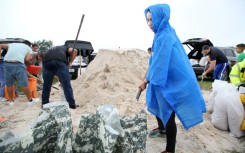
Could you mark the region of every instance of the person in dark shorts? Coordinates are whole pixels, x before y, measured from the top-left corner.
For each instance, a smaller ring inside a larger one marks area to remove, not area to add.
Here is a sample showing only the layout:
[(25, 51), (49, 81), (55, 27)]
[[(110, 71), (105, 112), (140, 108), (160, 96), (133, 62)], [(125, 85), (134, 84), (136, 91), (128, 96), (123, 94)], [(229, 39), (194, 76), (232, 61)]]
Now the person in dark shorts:
[(209, 57), (210, 65), (208, 69), (205, 72), (204, 71), (202, 75), (205, 76), (209, 73), (213, 71), (213, 79), (220, 80), (224, 80), (225, 78), (225, 73), (227, 72), (228, 60), (226, 56), (222, 53), (222, 51), (215, 47), (211, 47), (207, 45), (204, 45), (202, 48), (202, 53)]
[[(70, 79), (69, 67), (71, 67), (71, 65), (77, 54), (77, 50), (75, 49), (69, 48), (66, 46), (55, 46), (53, 47), (52, 47), (44, 54), (42, 66), (43, 66), (43, 79), (44, 81), (42, 93), (42, 105), (49, 103), (49, 100), (51, 88), (53, 82), (54, 76), (58, 76), (60, 82), (64, 89), (64, 93), (66, 100), (69, 104), (69, 108), (75, 109), (79, 106), (75, 104), (75, 102), (73, 94), (73, 90), (71, 86)], [(70, 59), (68, 62), (68, 58)]]
[(9, 97), (10, 105), (12, 105), (16, 102), (14, 100), (13, 89), (12, 87), (16, 80), (17, 80), (19, 85), (23, 87), (22, 88), (29, 102), (29, 103), (36, 102), (36, 100), (31, 97), (30, 92), (28, 85), (28, 81), (27, 76), (25, 62), (28, 62), (31, 58), (31, 53), (32, 49), (30, 47), (30, 42), (26, 40), (22, 43), (21, 43), (0, 44), (0, 52), (2, 48), (3, 49), (7, 50), (7, 53), (4, 58), (4, 80), (6, 87), (7, 85), (7, 90)]

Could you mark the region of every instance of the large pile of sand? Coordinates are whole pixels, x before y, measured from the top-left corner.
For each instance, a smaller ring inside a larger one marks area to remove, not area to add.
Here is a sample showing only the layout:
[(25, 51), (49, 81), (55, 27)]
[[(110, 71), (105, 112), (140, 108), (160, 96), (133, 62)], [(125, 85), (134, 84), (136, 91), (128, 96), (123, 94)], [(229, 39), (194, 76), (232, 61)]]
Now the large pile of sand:
[(83, 110), (88, 112), (93, 113), (96, 108), (101, 105), (110, 103), (115, 105), (119, 107), (121, 115), (128, 115), (132, 113), (136, 113), (140, 111), (145, 105), (144, 100), (145, 96), (142, 95), (139, 102), (136, 101), (136, 96), (138, 89), (138, 85), (140, 84), (148, 65), (148, 58), (147, 54), (143, 51), (136, 50), (132, 50), (129, 52), (119, 51), (115, 51), (103, 50), (98, 53), (96, 60), (92, 61), (88, 67), (87, 72), (83, 76), (78, 78), (76, 81), (72, 82), (72, 87), (73, 85), (75, 99), (77, 99), (77, 103), (82, 106)]
[[(97, 107), (106, 104), (114, 104), (118, 109), (121, 116), (127, 116), (135, 113), (139, 113), (142, 109), (146, 110), (145, 103), (145, 90), (141, 95), (140, 100), (136, 102), (136, 95), (138, 90), (138, 86), (143, 78), (148, 65), (149, 56), (147, 52), (141, 50), (133, 49), (121, 50), (99, 50), (99, 51), (96, 57), (90, 64), (85, 72), (75, 80), (71, 81), (76, 102), (80, 107), (74, 110), (70, 109), (72, 117), (75, 132), (76, 132), (79, 122), (81, 114), (88, 113), (95, 113)], [(189, 152), (229, 152), (234, 151), (241, 152), (245, 152), (245, 138), (238, 139), (230, 136), (228, 131), (221, 131), (213, 127), (211, 123), (211, 115), (205, 112), (204, 117), (204, 122), (188, 131), (183, 128), (183, 127), (176, 116), (176, 120), (178, 129), (177, 138), (176, 152), (180, 153)], [(24, 127), (30, 124), (32, 120), (36, 117), (41, 110), (40, 103), (28, 105), (26, 101), (26, 97), (22, 96), (17, 99), (17, 102), (13, 107), (6, 104), (1, 105), (0, 113), (10, 118), (10, 128), (16, 133), (21, 132)], [(165, 149), (166, 139), (164, 138), (147, 138), (147, 152), (152, 153), (157, 153)], [(157, 126), (155, 117), (148, 113), (147, 118), (148, 129), (154, 128)], [(53, 102), (60, 101), (60, 95), (58, 90), (52, 89), (50, 100)], [(203, 91), (203, 96), (207, 102), (209, 91)], [(0, 129), (0, 133), (7, 129)]]

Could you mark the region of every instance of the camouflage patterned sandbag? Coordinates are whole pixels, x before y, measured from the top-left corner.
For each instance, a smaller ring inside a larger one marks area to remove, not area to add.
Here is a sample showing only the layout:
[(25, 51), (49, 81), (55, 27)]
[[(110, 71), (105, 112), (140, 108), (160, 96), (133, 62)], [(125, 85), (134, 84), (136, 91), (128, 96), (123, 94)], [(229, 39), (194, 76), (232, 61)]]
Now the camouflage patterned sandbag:
[[(94, 115), (86, 114), (81, 116), (81, 118), (78, 131), (75, 137), (75, 139), (73, 143), (73, 152), (82, 153), (106, 153), (113, 152), (114, 149), (115, 151), (115, 144), (117, 140), (119, 133), (115, 127), (117, 127), (109, 124), (113, 123), (118, 121), (112, 121), (112, 117), (113, 118), (119, 121), (119, 118), (115, 116), (117, 115), (114, 113), (110, 113), (109, 116), (98, 111), (98, 110), (102, 107), (98, 108), (96, 114)], [(110, 109), (113, 108), (109, 106), (105, 107)], [(116, 112), (114, 111), (109, 111), (112, 112)], [(110, 123), (107, 122), (109, 121)]]
[(72, 124), (71, 115), (68, 107), (67, 102), (57, 102), (53, 103), (45, 104), (43, 110), (32, 124), (33, 133), (34, 145), (34, 152), (47, 153), (59, 153), (66, 152), (67, 144), (69, 144), (68, 140), (71, 140), (72, 136), (72, 129), (73, 131)]
[(3, 133), (0, 134), (0, 153), (32, 153), (33, 151), (34, 144), (33, 143), (32, 131), (29, 128), (28, 131), (24, 131), (23, 134), (17, 137), (14, 136), (14, 135), (11, 131), (7, 131)]
[[(117, 118), (117, 110), (111, 106), (106, 106), (102, 109), (109, 109), (109, 111), (103, 111), (99, 110), (101, 107), (97, 109), (96, 115), (82, 115), (81, 118), (78, 131), (75, 137), (73, 144), (73, 151), (77, 153), (119, 153), (123, 152), (127, 153), (140, 152), (145, 152), (146, 140), (146, 114), (137, 114), (130, 117), (125, 117), (120, 120), (119, 115)], [(111, 111), (112, 113), (107, 114)]]
[(142, 113), (131, 115), (133, 116), (127, 116), (120, 119), (122, 128), (123, 128), (123, 132), (120, 134), (116, 145), (116, 151), (115, 149), (113, 153), (142, 153), (146, 152), (146, 148), (147, 130), (147, 120), (146, 113), (144, 112), (140, 112)]
[(5, 132), (0, 134), (0, 151), (1, 153), (5, 153), (9, 152), (9, 153), (13, 151), (16, 152), (20, 151), (21, 147), (20, 149), (20, 142), (18, 142), (16, 138), (15, 138), (13, 133), (11, 131), (7, 131)]

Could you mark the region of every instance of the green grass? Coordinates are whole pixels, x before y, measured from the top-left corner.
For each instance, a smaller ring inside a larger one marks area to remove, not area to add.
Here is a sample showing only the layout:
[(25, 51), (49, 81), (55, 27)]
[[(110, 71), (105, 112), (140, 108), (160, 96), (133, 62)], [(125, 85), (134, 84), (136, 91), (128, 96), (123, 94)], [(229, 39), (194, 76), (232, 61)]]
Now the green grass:
[(211, 90), (212, 88), (213, 79), (209, 78), (204, 78), (202, 82), (202, 80), (201, 77), (196, 78), (198, 79), (198, 83), (199, 83), (201, 89), (204, 90)]

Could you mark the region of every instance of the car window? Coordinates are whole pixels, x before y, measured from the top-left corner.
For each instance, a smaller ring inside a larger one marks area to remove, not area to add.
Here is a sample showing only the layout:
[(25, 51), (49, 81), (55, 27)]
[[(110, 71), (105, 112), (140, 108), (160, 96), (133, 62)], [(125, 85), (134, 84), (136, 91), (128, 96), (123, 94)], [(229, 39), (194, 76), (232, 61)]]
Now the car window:
[(231, 48), (218, 48), (228, 57), (236, 57), (237, 56), (236, 51), (235, 51)]
[(231, 49), (225, 49), (224, 52), (225, 50), (225, 55), (231, 57), (235, 57), (234, 53), (233, 55), (233, 50)]

